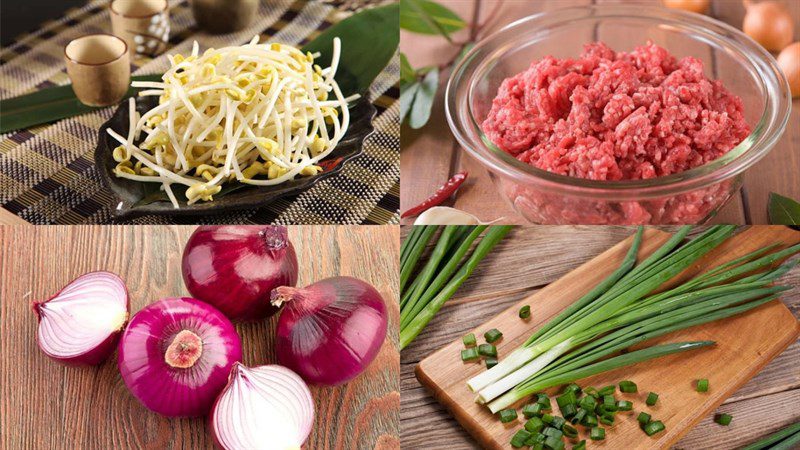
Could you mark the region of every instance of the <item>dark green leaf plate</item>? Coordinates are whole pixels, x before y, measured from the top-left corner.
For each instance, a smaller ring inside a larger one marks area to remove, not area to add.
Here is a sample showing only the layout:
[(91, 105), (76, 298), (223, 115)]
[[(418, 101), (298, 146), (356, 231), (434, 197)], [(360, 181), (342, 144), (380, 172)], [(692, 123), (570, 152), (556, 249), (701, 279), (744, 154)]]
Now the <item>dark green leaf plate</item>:
[[(372, 121), (378, 110), (363, 96), (350, 107), (351, 122), (346, 134), (333, 151), (320, 164), (324, 171), (315, 176), (298, 178), (275, 186), (254, 186), (241, 184), (234, 181), (224, 184), (221, 192), (214, 196), (213, 202), (198, 202), (191, 205), (186, 204), (184, 190), (176, 185), (172, 186), (180, 205), (180, 209), (175, 209), (158, 183), (144, 183), (116, 177), (113, 172), (116, 165), (111, 153), (118, 144), (106, 131), (109, 127), (124, 137), (128, 132), (128, 104), (124, 101), (111, 118), (100, 128), (97, 148), (95, 152), (95, 162), (104, 185), (113, 193), (111, 208), (117, 218), (130, 218), (143, 215), (193, 216), (223, 213), (245, 209), (253, 209), (263, 207), (282, 197), (300, 194), (322, 180), (340, 172), (346, 162), (362, 154), (364, 141), (374, 130)], [(157, 97), (146, 97), (137, 101), (137, 110), (143, 114), (157, 105)]]

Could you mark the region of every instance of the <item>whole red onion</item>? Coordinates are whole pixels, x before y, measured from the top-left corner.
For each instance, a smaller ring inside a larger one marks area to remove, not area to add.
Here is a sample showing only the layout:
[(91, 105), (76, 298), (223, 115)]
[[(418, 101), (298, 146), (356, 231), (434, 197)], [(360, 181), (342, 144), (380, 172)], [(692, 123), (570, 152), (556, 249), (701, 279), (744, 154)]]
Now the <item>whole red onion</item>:
[(182, 270), (184, 281), (192, 296), (211, 304), (233, 320), (248, 320), (264, 318), (272, 315), (279, 310), (268, 302), (271, 290), (280, 285), (294, 286), (297, 281), (297, 261), (295, 251), (289, 240), (286, 227), (278, 226), (201, 226), (196, 229), (187, 243), (183, 253)]
[(113, 351), (120, 334), (128, 318), (129, 299), (127, 289), (124, 283), (117, 275), (110, 272), (100, 271), (85, 274), (74, 280), (46, 301), (34, 303), (33, 308), (38, 317), (39, 323), (37, 334), (39, 347), (48, 356), (61, 362), (72, 365), (94, 365), (103, 362)]
[(194, 417), (208, 414), (216, 397), (226, 384), (232, 366), (241, 360), (241, 341), (232, 324), (224, 315), (208, 304), (192, 298), (167, 298), (147, 306), (134, 315), (121, 338), (119, 346), (119, 367), (123, 380), (133, 395), (148, 408), (166, 416)]
[(386, 336), (387, 324), (386, 305), (377, 290), (363, 281), (350, 277), (333, 277), (316, 282), (304, 288), (283, 286), (275, 289), (272, 294), (272, 303), (276, 305), (286, 304), (279, 318), (276, 334), (276, 350), (279, 363), (298, 373), (307, 382), (326, 385), (336, 385), (349, 381), (361, 373), (376, 356)]

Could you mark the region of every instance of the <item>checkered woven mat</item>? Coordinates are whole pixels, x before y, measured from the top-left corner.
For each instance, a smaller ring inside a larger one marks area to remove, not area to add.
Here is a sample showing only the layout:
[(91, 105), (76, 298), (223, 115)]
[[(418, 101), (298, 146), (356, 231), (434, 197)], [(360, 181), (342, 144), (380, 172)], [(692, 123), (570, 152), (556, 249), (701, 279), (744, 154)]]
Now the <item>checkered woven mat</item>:
[[(109, 208), (113, 195), (103, 186), (93, 160), (98, 128), (112, 115), (115, 106), (51, 124), (0, 135), (0, 205), (29, 222), (39, 224), (113, 223), (117, 221)], [(131, 219), (129, 223), (152, 224), (185, 223), (301, 223), (382, 224), (399, 222), (399, 59), (395, 57), (374, 82), (370, 92), (370, 99), (379, 111), (374, 123), (376, 132), (366, 140), (363, 155), (347, 163), (340, 174), (324, 180), (297, 196), (284, 198), (260, 209), (217, 215), (176, 218), (166, 216), (147, 216)], [(106, 0), (93, 0), (82, 7), (68, 11), (62, 18), (42, 24), (41, 28), (0, 51), (0, 98), (7, 98), (69, 82), (63, 59), (63, 48), (70, 40), (82, 35), (110, 31), (110, 19)], [(198, 31), (187, 0), (170, 0), (171, 35), (169, 52), (188, 53), (195, 39), (203, 49), (245, 43), (258, 33), (263, 41), (268, 39), (300, 46), (311, 40), (321, 31), (351, 14), (352, 2), (300, 0), (273, 0), (261, 3), (259, 15), (246, 30), (223, 36), (212, 36)], [(133, 74), (162, 73), (168, 66), (166, 54), (153, 59), (137, 58), (133, 60)]]

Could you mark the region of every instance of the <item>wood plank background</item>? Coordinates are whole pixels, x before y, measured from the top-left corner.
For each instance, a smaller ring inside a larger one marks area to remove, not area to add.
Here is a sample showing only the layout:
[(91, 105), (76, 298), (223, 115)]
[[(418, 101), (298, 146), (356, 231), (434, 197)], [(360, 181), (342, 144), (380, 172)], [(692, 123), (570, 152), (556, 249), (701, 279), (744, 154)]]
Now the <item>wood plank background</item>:
[[(401, 355), (401, 440), (403, 449), (471, 449), (479, 447), (441, 405), (419, 384), (414, 375), (414, 367), (425, 357), (463, 335), (492, 317), (609, 248), (634, 232), (633, 227), (540, 226), (518, 228), (508, 235), (488, 257), (484, 259), (473, 274), (419, 336)], [(734, 415), (730, 427), (721, 427), (713, 422), (713, 414), (706, 417), (677, 444), (676, 449), (734, 449), (800, 419), (800, 342), (798, 340), (768, 365), (764, 370), (724, 402), (718, 411)], [(779, 282), (799, 287), (785, 293), (782, 298), (796, 316), (800, 319), (800, 267), (796, 267), (782, 278)], [(408, 233), (408, 227), (403, 227), (402, 235)]]
[[(45, 299), (78, 276), (89, 271), (103, 269), (119, 273), (129, 286), (132, 314), (157, 299), (188, 294), (182, 282), (180, 260), (183, 247), (194, 227), (89, 226), (0, 227), (0, 413), (0, 449), (107, 449), (118, 448), (173, 449), (197, 449), (214, 448), (205, 419), (169, 419), (148, 411), (129, 393), (119, 374), (115, 354), (101, 366), (78, 368), (65, 367), (47, 358), (36, 346), (37, 321), (29, 306), (31, 301)], [(316, 421), (306, 447), (310, 449), (399, 449), (399, 422), (398, 281), (399, 227), (290, 226), (290, 236), (300, 260), (299, 286), (333, 275), (351, 275), (371, 282), (383, 295), (389, 310), (389, 335), (376, 359), (360, 377), (338, 388), (312, 388), (316, 407)], [(243, 341), (243, 362), (249, 366), (276, 362), (272, 342), (278, 316), (268, 320), (236, 325)]]
[[(443, 87), (449, 76), (448, 70), (440, 76), (441, 84), (429, 123), (419, 131), (404, 125), (401, 135), (401, 171), (403, 175), (401, 186), (401, 212), (419, 203), (455, 173), (464, 170), (469, 172), (469, 178), (450, 205), (467, 211), (486, 221), (503, 218), (502, 223), (525, 223), (501, 197), (483, 166), (462, 150), (453, 136), (446, 121), (443, 103)], [(795, 99), (789, 126), (780, 141), (765, 158), (746, 172), (743, 189), (711, 220), (715, 223), (768, 224), (767, 210), (768, 194), (773, 191), (800, 201), (800, 99)], [(440, 0), (468, 22), (480, 24), (480, 32), (471, 34), (466, 28), (453, 36), (455, 43), (475, 41), (519, 18), (538, 12), (570, 6), (619, 2), (621, 0), (503, 0)], [(460, 49), (438, 36), (427, 36), (401, 31), (401, 51), (407, 55), (413, 67), (439, 65), (456, 55)], [(713, 0), (708, 14), (739, 29), (745, 12), (741, 0)], [(800, 0), (777, 0), (788, 6), (795, 20), (795, 41), (800, 35)], [(658, 4), (660, 0), (643, 0)], [(584, 42), (587, 37), (574, 36)], [(411, 217), (402, 223), (413, 223)], [(718, 72), (726, 67), (715, 67)]]

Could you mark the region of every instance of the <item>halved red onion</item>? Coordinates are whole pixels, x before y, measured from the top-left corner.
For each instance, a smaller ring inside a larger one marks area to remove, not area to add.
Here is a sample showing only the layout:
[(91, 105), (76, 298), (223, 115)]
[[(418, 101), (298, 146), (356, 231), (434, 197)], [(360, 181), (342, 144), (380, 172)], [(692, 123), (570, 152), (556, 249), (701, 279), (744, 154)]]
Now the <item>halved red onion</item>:
[(102, 271), (85, 274), (77, 278), (48, 300), (33, 304), (33, 308), (37, 315), (39, 322), (37, 335), (40, 349), (48, 356), (64, 363), (75, 365), (92, 365), (102, 363), (113, 351), (118, 338), (128, 318), (129, 305), (127, 288), (121, 278), (114, 273)]
[(386, 336), (387, 328), (387, 315), (384, 301), (376, 289), (364, 281), (350, 277), (331, 277), (302, 288), (284, 286), (274, 289), (271, 302), (277, 306), (286, 303), (279, 318), (276, 334), (276, 351), (279, 363), (295, 371), (307, 382), (326, 385), (336, 385), (349, 381), (363, 372), (376, 356)]
[(314, 404), (308, 387), (298, 375), (289, 369), (278, 365), (270, 365), (248, 368), (241, 364), (235, 363), (231, 372), (228, 383), (217, 399), (211, 414), (211, 424), (212, 432), (218, 445), (227, 450), (250, 449), (256, 450), (293, 449), (299, 450), (309, 435), (314, 419)]
[(192, 296), (214, 306), (232, 320), (246, 320), (261, 319), (272, 315), (279, 310), (269, 303), (271, 289), (284, 285), (295, 286), (297, 279), (298, 265), (295, 251), (289, 240), (286, 226), (201, 226), (196, 229), (185, 246), (182, 259), (182, 272), (185, 284)]
[(242, 358), (241, 341), (231, 322), (220, 312), (208, 304), (192, 298), (167, 298), (147, 306), (133, 316), (120, 341), (119, 350), (119, 367), (123, 380), (133, 395), (152, 411), (171, 417), (194, 417), (208, 414), (216, 397), (225, 385), (232, 366)]

